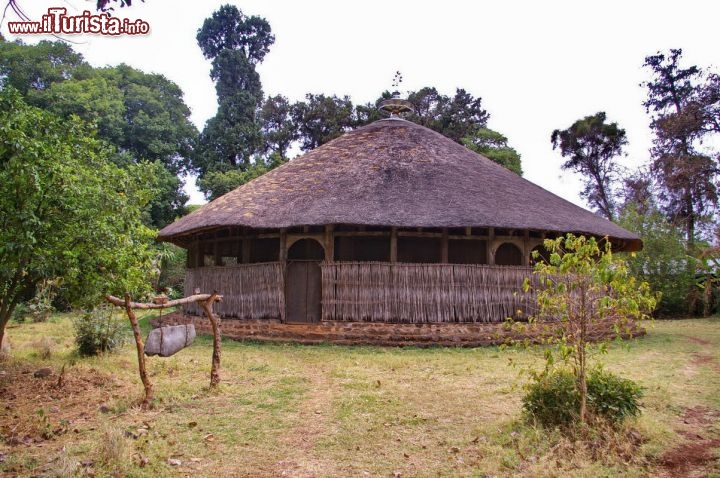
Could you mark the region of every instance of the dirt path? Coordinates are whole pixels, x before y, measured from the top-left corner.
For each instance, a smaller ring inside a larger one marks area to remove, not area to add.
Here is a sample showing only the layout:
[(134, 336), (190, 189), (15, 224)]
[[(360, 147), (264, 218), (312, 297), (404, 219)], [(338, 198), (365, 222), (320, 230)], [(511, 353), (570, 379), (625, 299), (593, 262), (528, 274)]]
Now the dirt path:
[(309, 395), (301, 405), (298, 413), (299, 423), (295, 428), (289, 430), (281, 442), (286, 454), (285, 458), (276, 463), (277, 476), (286, 476), (296, 478), (307, 478), (319, 476), (333, 476), (334, 465), (331, 461), (321, 457), (315, 447), (318, 440), (329, 432), (332, 395), (329, 375), (330, 371), (318, 368), (311, 377), (311, 390)]
[[(686, 408), (681, 417), (682, 422), (677, 429), (678, 434), (683, 437), (685, 441), (662, 455), (659, 462), (662, 468), (659, 477), (677, 477), (698, 478), (707, 476), (713, 472), (717, 472), (720, 467), (718, 463), (718, 453), (720, 449), (720, 435), (717, 430), (720, 422), (720, 410), (702, 406)], [(690, 336), (683, 336), (693, 343), (701, 346), (701, 350), (693, 354), (689, 367), (696, 373), (698, 368), (702, 366), (710, 366), (716, 373), (720, 373), (720, 364), (713, 354), (712, 343), (702, 338)]]

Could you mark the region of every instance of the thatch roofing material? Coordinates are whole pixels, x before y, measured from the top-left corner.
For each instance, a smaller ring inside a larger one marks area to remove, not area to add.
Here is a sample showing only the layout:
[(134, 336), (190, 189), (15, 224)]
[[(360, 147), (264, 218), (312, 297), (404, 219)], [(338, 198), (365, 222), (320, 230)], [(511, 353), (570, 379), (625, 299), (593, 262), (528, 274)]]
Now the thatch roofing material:
[(348, 133), (242, 186), (169, 225), (160, 232), (160, 240), (182, 241), (182, 236), (213, 227), (242, 226), (253, 228), (280, 228), (304, 225), (344, 224), (408, 227), (491, 227), (512, 229), (583, 233), (625, 240), (629, 249), (639, 249), (642, 243), (637, 236), (604, 219), (553, 194), (428, 128), (400, 119), (393, 118), (378, 121)]

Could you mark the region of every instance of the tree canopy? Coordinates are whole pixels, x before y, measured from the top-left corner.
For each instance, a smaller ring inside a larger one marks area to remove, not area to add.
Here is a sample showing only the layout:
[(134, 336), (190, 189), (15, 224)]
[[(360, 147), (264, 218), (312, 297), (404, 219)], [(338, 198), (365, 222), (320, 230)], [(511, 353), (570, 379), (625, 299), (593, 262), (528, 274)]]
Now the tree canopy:
[(718, 153), (709, 152), (707, 146), (709, 138), (718, 133), (718, 112), (720, 108), (720, 82), (717, 74), (704, 71), (697, 66), (681, 67), (682, 49), (673, 49), (666, 53), (659, 53), (646, 57), (644, 66), (650, 70), (651, 79), (643, 84), (649, 94), (644, 104), (652, 118), (651, 127), (655, 136), (652, 151), (651, 171), (660, 188), (659, 201), (664, 212), (675, 225), (683, 228), (689, 252), (693, 250), (698, 228), (712, 222), (711, 215), (716, 211), (718, 203), (717, 177), (718, 173)]
[(146, 180), (148, 169), (143, 164), (121, 169), (111, 162), (112, 148), (94, 137), (92, 131), (77, 117), (61, 118), (46, 111), (26, 104), (18, 91), (11, 86), (0, 90), (0, 187), (0, 337), (17, 304), (32, 297), (36, 286), (44, 279), (62, 278), (63, 297), (74, 305), (89, 306), (96, 303), (101, 295), (108, 292), (141, 294), (147, 290), (152, 263), (151, 240), (155, 233), (141, 223), (141, 214), (152, 195), (152, 183)]
[(554, 130), (550, 138), (554, 148), (559, 148), (562, 156), (568, 158), (562, 166), (564, 170), (570, 169), (579, 173), (583, 176), (584, 188), (581, 194), (597, 211), (610, 220), (614, 220), (616, 207), (614, 203), (613, 185), (618, 179), (619, 167), (614, 158), (624, 153), (623, 149), (627, 144), (627, 140), (625, 130), (620, 128), (617, 123), (606, 123), (606, 112), (598, 112), (575, 122), (565, 130)]
[(114, 162), (124, 166), (145, 161), (157, 161), (165, 167), (165, 172), (157, 170), (158, 186), (162, 185), (152, 203), (150, 214), (144, 215), (151, 226), (162, 227), (183, 213), (186, 200), (178, 174), (188, 172), (191, 167), (190, 161), (197, 138), (197, 130), (189, 119), (190, 111), (183, 99), (183, 93), (177, 85), (161, 75), (145, 73), (123, 64), (115, 67), (94, 68), (89, 65), (64, 42), (41, 42), (36, 45), (0, 41), (0, 77), (4, 77), (6, 85), (15, 87), (24, 95), (27, 102), (66, 118), (74, 115), (96, 126), (98, 136), (115, 146)]

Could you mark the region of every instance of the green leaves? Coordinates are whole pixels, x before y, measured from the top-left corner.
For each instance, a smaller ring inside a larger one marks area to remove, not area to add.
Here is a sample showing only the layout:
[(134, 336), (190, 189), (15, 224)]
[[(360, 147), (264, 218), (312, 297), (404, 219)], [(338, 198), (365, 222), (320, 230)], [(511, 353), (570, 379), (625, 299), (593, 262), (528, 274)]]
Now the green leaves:
[(622, 154), (627, 142), (625, 130), (620, 128), (617, 123), (605, 123), (606, 117), (605, 112), (598, 112), (575, 122), (565, 130), (554, 130), (551, 135), (552, 149), (559, 148), (562, 156), (569, 159), (562, 165), (562, 169), (570, 169), (581, 174), (584, 182), (584, 189), (581, 194), (595, 208), (609, 220), (614, 220), (615, 208), (612, 188), (618, 177), (618, 165), (614, 162), (614, 158)]
[(26, 105), (16, 90), (7, 88), (0, 92), (0, 181), (3, 187), (0, 191), (0, 263), (0, 326), (3, 327), (14, 305), (34, 291), (36, 285), (44, 278), (63, 278), (60, 292), (65, 299), (78, 306), (91, 306), (107, 293), (141, 295), (147, 291), (153, 256), (151, 245), (155, 233), (140, 222), (141, 213), (152, 195), (141, 165), (122, 170), (110, 162), (110, 148), (94, 137), (91, 131), (75, 116), (65, 120), (40, 109)]

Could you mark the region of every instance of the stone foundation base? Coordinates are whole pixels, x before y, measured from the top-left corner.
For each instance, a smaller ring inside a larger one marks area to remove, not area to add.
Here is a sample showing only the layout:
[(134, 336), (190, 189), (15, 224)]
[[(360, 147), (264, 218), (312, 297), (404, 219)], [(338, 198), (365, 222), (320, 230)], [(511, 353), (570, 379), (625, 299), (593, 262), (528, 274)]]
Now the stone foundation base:
[[(557, 335), (557, 325), (552, 323), (533, 324), (517, 323), (513, 325), (502, 324), (461, 323), (421, 324), (353, 322), (324, 322), (309, 324), (285, 324), (275, 319), (253, 320), (231, 319), (220, 319), (221, 336), (237, 340), (251, 340), (308, 344), (330, 343), (348, 345), (415, 346), (421, 347), (438, 346), (471, 347), (497, 345), (517, 342), (536, 343), (546, 342), (547, 338)], [(194, 323), (198, 334), (213, 334), (209, 319), (176, 312), (151, 321), (153, 327)], [(617, 337), (611, 324), (595, 324), (588, 335), (594, 341)], [(642, 336), (646, 333), (644, 328), (633, 322), (622, 331), (622, 338)]]

